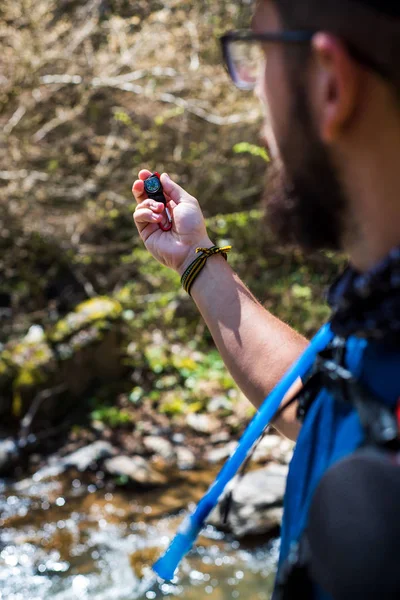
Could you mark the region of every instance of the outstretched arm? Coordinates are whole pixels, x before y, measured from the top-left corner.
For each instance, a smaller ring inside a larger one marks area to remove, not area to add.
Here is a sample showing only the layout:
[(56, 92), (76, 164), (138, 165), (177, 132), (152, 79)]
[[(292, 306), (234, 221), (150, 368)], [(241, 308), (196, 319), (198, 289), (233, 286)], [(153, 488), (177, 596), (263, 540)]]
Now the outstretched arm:
[[(191, 294), (211, 333), (221, 355), (234, 380), (249, 400), (258, 407), (285, 372), (301, 353), (308, 343), (305, 339), (262, 307), (223, 258), (217, 255), (209, 258), (205, 266), (192, 285)], [(173, 217), (174, 225), (172, 231), (164, 232), (158, 226), (163, 219), (163, 205), (158, 205), (147, 198), (143, 188), (143, 180), (150, 175), (150, 171), (142, 171), (133, 187), (133, 192), (138, 202), (134, 217), (140, 234), (147, 248), (159, 262), (175, 270), (181, 275), (196, 257), (195, 248), (200, 247), (210, 247), (214, 245), (208, 236), (198, 201), (164, 175), (162, 181)], [(297, 437), (299, 426), (295, 417), (295, 405), (284, 412), (274, 425), (291, 440)]]
[[(299, 356), (308, 343), (305, 339), (284, 323), (267, 311), (254, 297), (222, 257), (214, 256), (207, 260), (206, 265), (194, 282), (191, 294), (211, 333), (221, 355), (234, 380), (249, 400), (258, 408), (268, 394), (290, 366)], [(295, 414), (297, 406), (293, 405), (274, 423), (278, 430), (291, 439), (296, 439), (299, 429)]]

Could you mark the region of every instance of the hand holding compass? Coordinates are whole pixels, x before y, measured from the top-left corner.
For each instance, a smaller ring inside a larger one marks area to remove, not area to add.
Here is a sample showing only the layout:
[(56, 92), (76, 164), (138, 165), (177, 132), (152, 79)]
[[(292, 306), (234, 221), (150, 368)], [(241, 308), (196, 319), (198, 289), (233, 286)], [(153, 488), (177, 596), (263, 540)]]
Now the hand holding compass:
[(167, 201), (164, 195), (163, 188), (161, 182), (159, 173), (155, 172), (147, 178), (144, 182), (144, 188), (149, 198), (150, 198), (158, 202), (162, 202), (164, 204), (167, 217), (168, 221), (167, 225), (165, 226), (160, 223), (159, 226), (163, 231), (169, 231), (172, 227), (172, 218), (169, 210), (167, 206)]

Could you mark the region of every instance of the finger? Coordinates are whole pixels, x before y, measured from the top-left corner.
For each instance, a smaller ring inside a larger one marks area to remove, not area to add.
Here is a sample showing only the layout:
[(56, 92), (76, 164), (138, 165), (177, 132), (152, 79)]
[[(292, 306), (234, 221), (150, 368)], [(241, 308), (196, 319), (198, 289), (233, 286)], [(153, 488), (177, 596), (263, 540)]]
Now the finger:
[(143, 185), (144, 180), (148, 178), (152, 173), (146, 169), (142, 169), (138, 175), (139, 179), (135, 181), (132, 187), (132, 192), (136, 201), (140, 203), (148, 197), (146, 192), (144, 190), (144, 183)]
[(166, 198), (166, 206), (167, 206), (171, 209), (175, 208), (176, 204), (177, 205), (165, 191), (165, 189), (163, 189), (165, 200)]
[(140, 208), (142, 207), (136, 209), (134, 215), (134, 219), (136, 223), (149, 223), (160, 222), (162, 219), (162, 214), (153, 212), (150, 208)]
[(163, 203), (155, 201), (156, 200), (146, 198), (146, 199), (141, 202), (135, 210), (135, 212), (143, 208), (149, 209), (156, 213), (162, 213), (165, 207)]
[(136, 223), (136, 226), (138, 230), (140, 236), (142, 240), (146, 243), (150, 236), (154, 234), (155, 232), (160, 231), (160, 226), (157, 222), (157, 224), (153, 223)]
[(191, 196), (181, 187), (170, 179), (167, 173), (163, 173), (161, 176), (161, 181), (164, 190), (167, 195), (177, 204), (183, 201), (187, 201), (191, 199)]
[(149, 209), (140, 209), (135, 210), (134, 217), (134, 221), (137, 228), (140, 234), (143, 234), (144, 230), (146, 230), (146, 234), (148, 233), (150, 234), (159, 228), (159, 225), (163, 218), (163, 215), (154, 213)]
[(171, 214), (177, 205), (173, 200), (169, 200), (167, 203), (167, 207), (169, 208)]
[(132, 188), (132, 192), (134, 197), (138, 204), (142, 202), (146, 199), (149, 198), (144, 190), (144, 186), (143, 181), (137, 180), (133, 184)]
[(140, 171), (138, 177), (139, 175), (139, 179), (143, 181), (152, 175), (152, 172), (146, 169), (144, 169)]

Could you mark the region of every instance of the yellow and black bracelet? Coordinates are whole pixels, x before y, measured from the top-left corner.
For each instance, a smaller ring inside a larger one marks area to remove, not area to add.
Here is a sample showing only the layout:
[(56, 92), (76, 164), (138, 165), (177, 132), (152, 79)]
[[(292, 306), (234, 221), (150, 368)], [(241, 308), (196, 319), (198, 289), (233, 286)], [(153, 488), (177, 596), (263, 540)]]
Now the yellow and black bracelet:
[(231, 250), (231, 246), (226, 246), (221, 248), (216, 246), (209, 248), (197, 248), (195, 253), (203, 253), (193, 261), (188, 267), (183, 274), (181, 278), (181, 283), (185, 291), (190, 295), (190, 291), (193, 284), (196, 278), (199, 274), (205, 265), (208, 258), (213, 255), (220, 254), (227, 260), (227, 253)]

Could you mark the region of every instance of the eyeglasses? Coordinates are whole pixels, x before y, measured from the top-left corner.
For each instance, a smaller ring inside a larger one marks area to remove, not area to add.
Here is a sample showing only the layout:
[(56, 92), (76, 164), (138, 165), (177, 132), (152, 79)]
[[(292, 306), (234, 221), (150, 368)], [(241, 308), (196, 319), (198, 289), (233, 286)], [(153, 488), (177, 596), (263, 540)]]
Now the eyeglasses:
[[(265, 64), (266, 58), (265, 52), (257, 42), (274, 42), (294, 44), (305, 44), (311, 41), (316, 31), (287, 31), (256, 34), (250, 30), (239, 30), (229, 32), (220, 38), (224, 61), (229, 74), (236, 86), (243, 90), (253, 90), (256, 84), (261, 65)], [(390, 81), (391, 75), (388, 67), (354, 46), (353, 44), (347, 43), (348, 50), (355, 60), (374, 71), (382, 77)]]
[(257, 42), (275, 42), (295, 44), (301, 44), (310, 42), (315, 32), (297, 31), (287, 31), (256, 34), (250, 30), (240, 30), (228, 32), (220, 38), (223, 56), (227, 70), (235, 85), (239, 88), (245, 90), (253, 90), (255, 87), (260, 68), (265, 61), (265, 53)]

